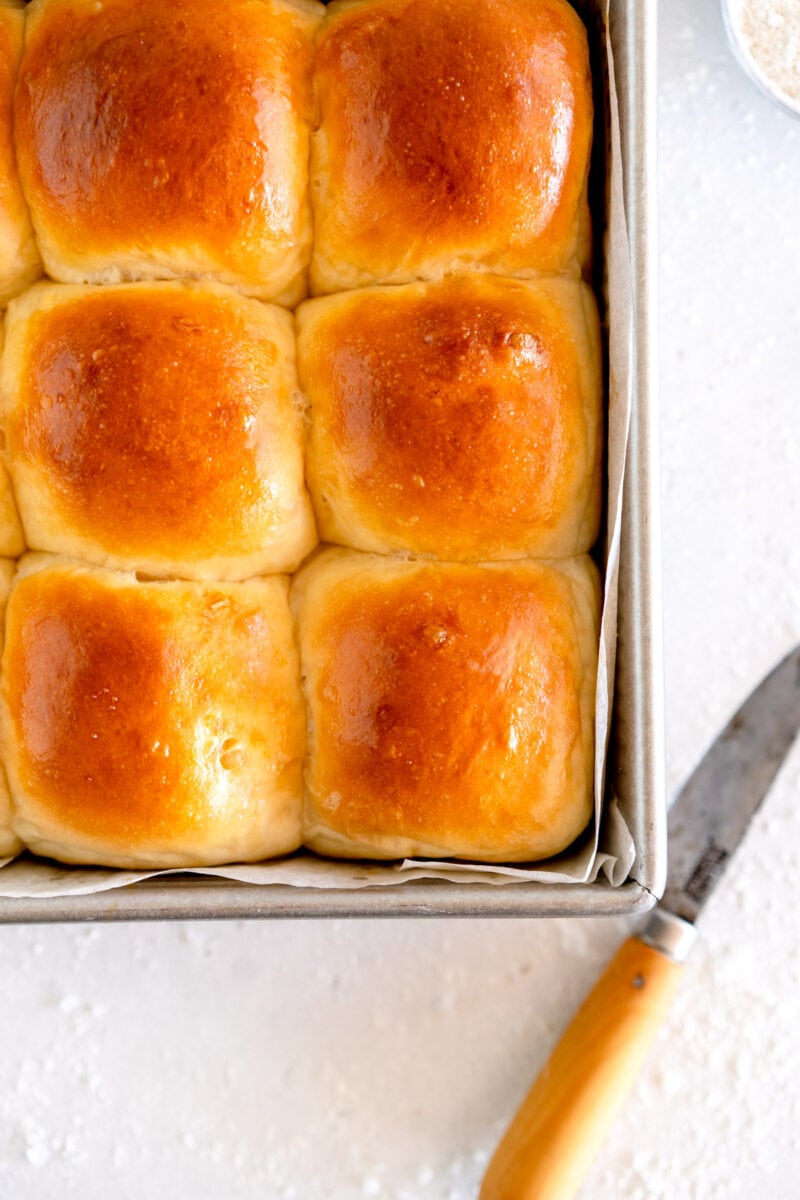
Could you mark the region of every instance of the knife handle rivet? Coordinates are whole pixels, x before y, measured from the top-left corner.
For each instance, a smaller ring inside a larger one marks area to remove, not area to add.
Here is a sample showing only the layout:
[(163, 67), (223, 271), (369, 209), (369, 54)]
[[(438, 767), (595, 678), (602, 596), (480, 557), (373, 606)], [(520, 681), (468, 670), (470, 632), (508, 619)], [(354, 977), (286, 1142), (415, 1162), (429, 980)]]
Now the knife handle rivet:
[(641, 989), (645, 987), (646, 982), (645, 978), (642, 974), (638, 974), (632, 979), (631, 983), (632, 987), (637, 989)]

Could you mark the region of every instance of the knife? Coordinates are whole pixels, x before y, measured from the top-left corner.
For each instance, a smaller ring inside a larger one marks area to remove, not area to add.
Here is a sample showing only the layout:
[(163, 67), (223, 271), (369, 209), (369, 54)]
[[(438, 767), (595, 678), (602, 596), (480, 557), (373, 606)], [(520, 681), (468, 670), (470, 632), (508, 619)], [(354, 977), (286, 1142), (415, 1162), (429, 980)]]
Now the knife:
[(764, 799), (800, 727), (800, 645), (758, 685), (717, 738), (675, 800), (668, 817), (668, 879), (664, 895), (639, 934), (626, 941), (579, 1010), (518, 1111), (489, 1164), (480, 1192), (480, 1200), (568, 1200), (575, 1195), (606, 1133), (633, 1084), (676, 991), (683, 966), (695, 938), (695, 922)]

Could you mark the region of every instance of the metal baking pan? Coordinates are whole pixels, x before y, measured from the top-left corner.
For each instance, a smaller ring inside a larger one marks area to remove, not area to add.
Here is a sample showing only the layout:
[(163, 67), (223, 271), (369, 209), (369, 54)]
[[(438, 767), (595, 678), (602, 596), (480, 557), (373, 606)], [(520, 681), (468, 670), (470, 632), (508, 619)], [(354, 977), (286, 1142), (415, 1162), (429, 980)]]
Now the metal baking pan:
[[(625, 200), (633, 273), (633, 410), (624, 495), (616, 685), (608, 781), (634, 839), (636, 858), (626, 882), (614, 888), (602, 879), (594, 883), (522, 883), (500, 886), (423, 881), (356, 891), (249, 885), (196, 875), (164, 876), (111, 891), (61, 898), (0, 900), (0, 922), (25, 922), (290, 917), (437, 916), (521, 916), (614, 915), (646, 911), (662, 893), (666, 866), (658, 474), (655, 299), (656, 193), (655, 128), (656, 106), (656, 6), (633, 0), (609, 0), (609, 31), (616, 69)], [(574, 0), (593, 37), (598, 120), (594, 169), (596, 243), (599, 248), (604, 217), (605, 75), (600, 35), (603, 0)], [(614, 295), (607, 297), (609, 321), (614, 319)]]

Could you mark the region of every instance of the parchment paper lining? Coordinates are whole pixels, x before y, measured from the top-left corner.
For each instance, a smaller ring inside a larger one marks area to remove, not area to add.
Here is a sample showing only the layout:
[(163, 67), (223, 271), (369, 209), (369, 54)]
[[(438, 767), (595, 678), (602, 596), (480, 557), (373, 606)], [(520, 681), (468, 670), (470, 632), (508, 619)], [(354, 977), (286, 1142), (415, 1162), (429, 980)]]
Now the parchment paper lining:
[(605, 583), (596, 699), (595, 810), (592, 832), (572, 852), (533, 867), (408, 860), (398, 864), (335, 862), (304, 853), (263, 863), (176, 871), (125, 871), (100, 868), (69, 867), (30, 858), (1, 862), (0, 896), (7, 898), (40, 898), (87, 894), (122, 887), (158, 875), (191, 873), (262, 885), (287, 885), (305, 888), (354, 889), (385, 886), (422, 879), (500, 885), (528, 882), (590, 883), (602, 873), (613, 887), (624, 883), (636, 856), (633, 840), (613, 796), (607, 798), (600, 847), (601, 813), (612, 705), (616, 642), (621, 509), (632, 397), (633, 361), (633, 294), (625, 204), (617, 95), (612, 54), (607, 29), (609, 0), (605, 0), (603, 34), (609, 105), (608, 219), (604, 242), (606, 293), (611, 299), (608, 308), (608, 487)]

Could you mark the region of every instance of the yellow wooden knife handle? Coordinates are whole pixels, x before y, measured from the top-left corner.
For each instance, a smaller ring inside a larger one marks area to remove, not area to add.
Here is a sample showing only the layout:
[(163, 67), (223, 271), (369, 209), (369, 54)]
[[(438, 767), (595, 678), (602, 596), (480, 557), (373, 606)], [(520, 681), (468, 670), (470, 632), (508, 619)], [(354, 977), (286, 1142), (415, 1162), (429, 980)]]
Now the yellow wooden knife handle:
[(636, 937), (627, 939), (581, 1007), (517, 1113), (489, 1165), (480, 1193), (480, 1200), (572, 1200), (614, 1118), (634, 1084), (643, 1061), (677, 989), (683, 965)]

